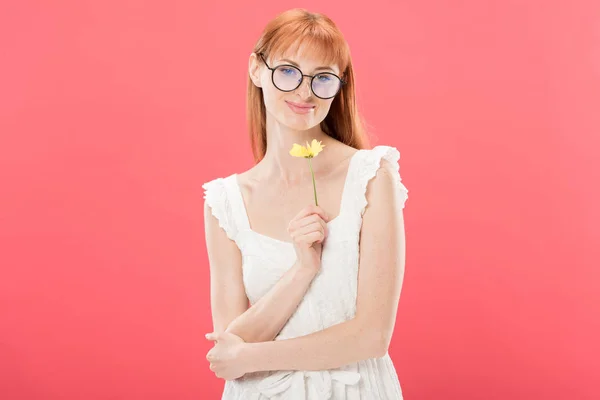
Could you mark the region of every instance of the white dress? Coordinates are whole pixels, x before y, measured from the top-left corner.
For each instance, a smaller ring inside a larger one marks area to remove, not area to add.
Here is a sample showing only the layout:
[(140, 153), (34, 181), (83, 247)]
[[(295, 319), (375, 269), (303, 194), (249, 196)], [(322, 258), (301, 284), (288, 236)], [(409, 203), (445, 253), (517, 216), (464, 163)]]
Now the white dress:
[[(275, 339), (279, 340), (293, 338), (319, 331), (352, 318), (356, 314), (357, 276), (359, 260), (359, 236), (362, 224), (362, 218), (367, 202), (365, 195), (368, 181), (375, 176), (383, 157), (396, 165), (396, 182), (403, 208), (408, 191), (401, 181), (399, 170), (399, 152), (395, 147), (379, 145), (371, 149), (362, 149), (353, 154), (350, 161), (342, 195), (340, 214), (328, 223), (329, 233), (323, 247), (321, 268), (295, 312)], [(231, 400), (325, 400), (329, 399), (362, 400), (395, 400), (402, 399), (401, 387), (390, 356), (387, 352), (383, 357), (367, 359), (338, 368), (320, 371), (264, 371), (249, 373), (236, 380), (226, 381), (222, 399)], [(204, 184), (204, 197), (221, 227), (240, 249), (243, 263), (243, 281), (248, 299), (252, 305), (265, 295), (296, 260), (293, 244), (260, 234), (250, 229), (245, 207), (236, 174), (223, 178), (217, 178)]]

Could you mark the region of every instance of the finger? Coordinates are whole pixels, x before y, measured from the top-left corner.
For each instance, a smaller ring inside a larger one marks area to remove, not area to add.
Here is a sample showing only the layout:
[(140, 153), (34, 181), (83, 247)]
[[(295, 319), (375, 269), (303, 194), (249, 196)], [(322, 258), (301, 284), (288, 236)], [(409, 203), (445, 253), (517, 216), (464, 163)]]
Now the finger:
[(303, 239), (304, 239), (306, 244), (310, 244), (311, 245), (315, 243), (319, 243), (320, 244), (324, 240), (324, 236), (323, 233), (319, 232), (313, 232), (304, 236)]
[(320, 243), (324, 240), (324, 236), (322, 232), (318, 231), (314, 231), (303, 235), (296, 240), (297, 242), (306, 244), (311, 245), (316, 242), (316, 243)]
[(212, 349), (207, 353), (206, 358), (209, 362), (211, 362), (215, 360), (215, 355), (213, 353), (213, 349)]
[(323, 232), (326, 237), (328, 234), (328, 229), (327, 222), (321, 219), (319, 222), (322, 226), (323, 228)]
[(331, 220), (331, 217), (324, 209), (319, 206), (315, 206), (317, 211), (317, 214), (319, 214), (323, 220), (328, 222), (329, 221)]
[(318, 222), (317, 220), (318, 225), (315, 230), (321, 232), (325, 237), (327, 234), (328, 230), (327, 223), (321, 219), (319, 218)]
[(298, 229), (309, 225), (313, 223), (319, 222), (323, 222), (323, 226), (324, 225), (326, 224), (322, 217), (318, 214), (311, 214), (307, 216), (295, 221), (290, 222), (290, 231), (293, 231)]
[(315, 232), (319, 232), (323, 233), (324, 229), (323, 225), (322, 225), (318, 222), (314, 222), (308, 225), (297, 229), (291, 233), (291, 237), (295, 240), (299, 240), (300, 239), (304, 236), (310, 233)]

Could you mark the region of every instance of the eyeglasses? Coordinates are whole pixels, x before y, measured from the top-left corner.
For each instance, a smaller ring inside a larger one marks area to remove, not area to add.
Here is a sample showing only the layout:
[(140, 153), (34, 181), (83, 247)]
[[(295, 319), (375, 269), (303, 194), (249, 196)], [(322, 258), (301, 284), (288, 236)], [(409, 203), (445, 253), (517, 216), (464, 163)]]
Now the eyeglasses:
[(310, 86), (313, 93), (316, 97), (323, 99), (329, 99), (335, 97), (342, 87), (346, 82), (336, 75), (332, 73), (328, 72), (319, 73), (313, 76), (309, 75), (304, 75), (300, 69), (295, 66), (287, 64), (282, 65), (272, 68), (268, 65), (262, 53), (259, 54), (268, 69), (272, 71), (272, 81), (275, 87), (280, 90), (286, 92), (294, 91), (301, 85), (304, 77), (311, 78)]

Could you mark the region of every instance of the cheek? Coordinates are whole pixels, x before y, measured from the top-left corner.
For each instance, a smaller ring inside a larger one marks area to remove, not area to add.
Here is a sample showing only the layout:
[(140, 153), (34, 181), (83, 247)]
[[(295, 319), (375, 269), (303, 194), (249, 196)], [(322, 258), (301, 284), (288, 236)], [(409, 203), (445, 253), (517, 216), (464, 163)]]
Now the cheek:
[(277, 93), (276, 89), (273, 88), (268, 86), (263, 86), (263, 93), (264, 101), (266, 109), (272, 112), (276, 111), (275, 110), (278, 106), (278, 102), (280, 101), (279, 97), (279, 93)]
[(263, 82), (262, 88), (265, 106), (267, 109), (273, 113), (280, 112), (283, 107), (287, 107), (284, 101), (286, 97), (289, 93), (282, 92), (273, 86), (272, 82), (270, 80)]
[(318, 105), (318, 115), (322, 117), (323, 118), (327, 115), (331, 107), (332, 101), (333, 100), (321, 100)]

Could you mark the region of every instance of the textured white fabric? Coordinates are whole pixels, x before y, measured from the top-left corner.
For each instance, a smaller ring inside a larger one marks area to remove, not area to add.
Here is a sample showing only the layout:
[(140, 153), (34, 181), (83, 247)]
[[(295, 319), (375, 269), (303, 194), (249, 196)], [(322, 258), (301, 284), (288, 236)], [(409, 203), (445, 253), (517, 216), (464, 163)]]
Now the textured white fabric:
[[(381, 145), (370, 149), (358, 150), (351, 158), (342, 195), (340, 214), (328, 223), (329, 233), (323, 247), (321, 268), (295, 312), (275, 339), (280, 340), (303, 336), (329, 327), (354, 317), (356, 308), (360, 229), (367, 201), (365, 196), (368, 182), (375, 176), (383, 158), (393, 163), (396, 177), (395, 181), (400, 194), (402, 209), (409, 193), (401, 181), (399, 170), (399, 151), (394, 147)], [(250, 373), (237, 380), (226, 381), (222, 399), (229, 400), (325, 400), (329, 399), (362, 400), (393, 400), (402, 399), (400, 384), (393, 364), (388, 354), (382, 357), (364, 360), (338, 368), (324, 371), (266, 371)], [(247, 297), (252, 305), (266, 294), (296, 260), (293, 244), (251, 231), (236, 173), (224, 178), (218, 178), (204, 184), (206, 202), (230, 239), (234, 240), (241, 252), (243, 264), (243, 280)]]

